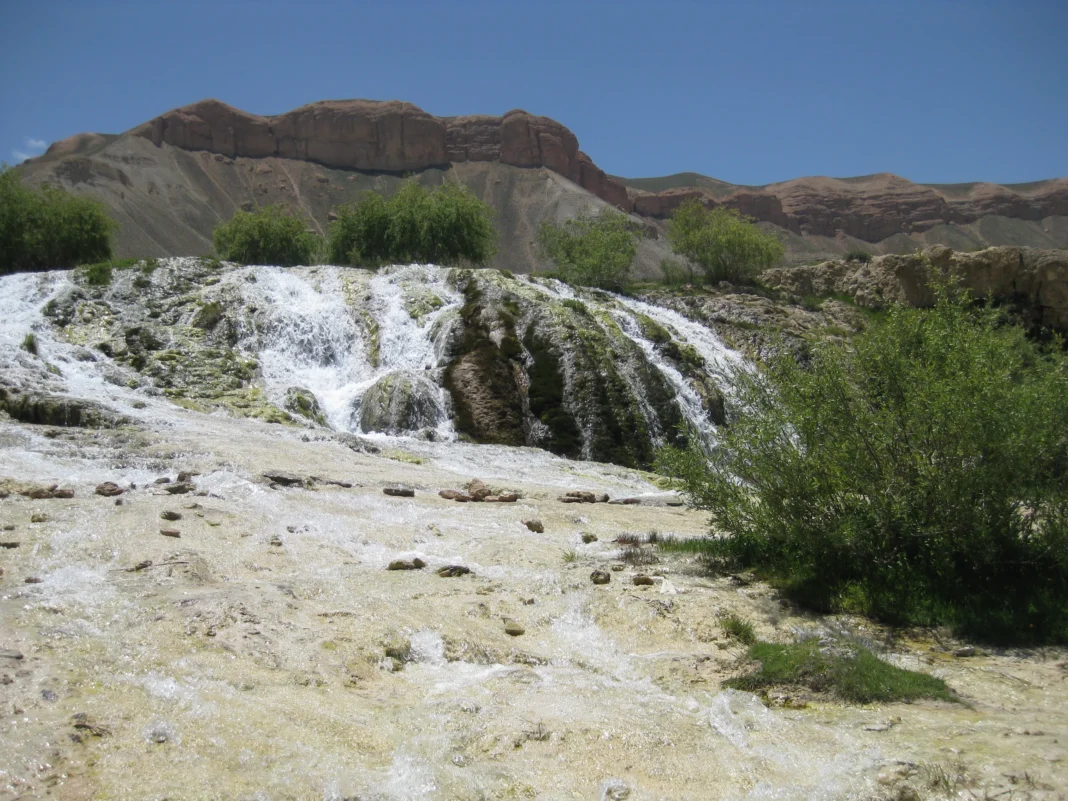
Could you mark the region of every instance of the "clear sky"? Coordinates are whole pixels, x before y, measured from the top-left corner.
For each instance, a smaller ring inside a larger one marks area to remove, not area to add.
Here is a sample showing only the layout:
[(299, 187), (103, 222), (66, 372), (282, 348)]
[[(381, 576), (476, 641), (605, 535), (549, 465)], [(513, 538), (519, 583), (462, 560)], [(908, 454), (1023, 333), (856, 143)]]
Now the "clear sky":
[(81, 131), (121, 132), (174, 107), (213, 96), (255, 114), (279, 113), (315, 100), (359, 97), (408, 100), (436, 115), (501, 114), (514, 107), (556, 118), (576, 132), (582, 148), (607, 172), (637, 178), (692, 170), (736, 183), (761, 184), (806, 175), (849, 176), (889, 171), (919, 182), (995, 181), (1012, 183), (1068, 175), (1068, 0), (895, 1), (891, 0), (780, 0), (765, 2), (512, 2), (276, 2), (272, 0), (0, 0), (0, 158), (12, 163), (49, 143)]

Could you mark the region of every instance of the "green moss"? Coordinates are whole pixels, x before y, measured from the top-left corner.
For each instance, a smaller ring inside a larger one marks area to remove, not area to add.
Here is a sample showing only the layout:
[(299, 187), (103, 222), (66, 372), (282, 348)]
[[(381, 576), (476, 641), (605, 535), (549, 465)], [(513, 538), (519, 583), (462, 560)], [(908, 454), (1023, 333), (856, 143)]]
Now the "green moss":
[(833, 693), (844, 700), (859, 703), (906, 701), (923, 698), (951, 701), (958, 700), (942, 680), (925, 674), (898, 668), (880, 659), (868, 649), (858, 644), (839, 650), (833, 649), (821, 650), (818, 640), (810, 639), (792, 644), (776, 644), (757, 641), (750, 646), (749, 657), (761, 663), (756, 671), (727, 682), (728, 686), (748, 691), (755, 691), (774, 686), (801, 686), (816, 691)]
[(530, 326), (524, 338), (524, 344), (534, 360), (528, 369), (529, 384), (528, 397), (530, 412), (550, 429), (550, 439), (545, 445), (548, 450), (556, 454), (574, 458), (581, 455), (583, 444), (582, 433), (573, 416), (565, 406), (565, 381), (561, 371), (559, 358), (546, 341), (535, 333), (534, 326)]
[(212, 331), (223, 318), (224, 314), (224, 308), (220, 302), (216, 301), (212, 301), (203, 305), (196, 313), (191, 323), (195, 327), (207, 331)]

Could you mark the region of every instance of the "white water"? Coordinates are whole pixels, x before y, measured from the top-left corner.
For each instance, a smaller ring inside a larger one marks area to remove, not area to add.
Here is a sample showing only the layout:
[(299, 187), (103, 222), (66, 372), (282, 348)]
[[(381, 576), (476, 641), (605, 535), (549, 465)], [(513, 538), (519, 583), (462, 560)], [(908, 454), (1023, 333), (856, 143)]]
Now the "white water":
[[(366, 306), (377, 327), (377, 364), (372, 363), (372, 344), (347, 302), (341, 271), (334, 266), (300, 270), (265, 267), (250, 268), (256, 280), (245, 284), (242, 291), (246, 303), (257, 305), (266, 314), (262, 328), (247, 335), (241, 346), (258, 357), (268, 396), (279, 406), (288, 387), (302, 387), (315, 395), (333, 429), (359, 431), (358, 412), (361, 398), (376, 381), (390, 374), (402, 374), (420, 382), (431, 371), (441, 368), (442, 338), (435, 322), (459, 306), (459, 293), (445, 282), (445, 271), (431, 266), (412, 265), (382, 269), (369, 282), (370, 298)], [(442, 305), (417, 320), (406, 309), (406, 293), (414, 286), (441, 299)], [(437, 437), (450, 440), (456, 435), (446, 414), (447, 402), (441, 386), (436, 385), (438, 396)]]

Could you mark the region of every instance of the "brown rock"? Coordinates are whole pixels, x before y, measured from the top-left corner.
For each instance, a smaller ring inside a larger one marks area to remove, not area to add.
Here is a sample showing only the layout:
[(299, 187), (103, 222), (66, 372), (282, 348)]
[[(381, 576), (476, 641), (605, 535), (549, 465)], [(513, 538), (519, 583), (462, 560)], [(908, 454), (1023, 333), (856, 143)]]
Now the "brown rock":
[(537, 533), (544, 533), (544, 524), (538, 519), (533, 519), (529, 520), (523, 521), (524, 525), (532, 532)]
[(195, 490), (195, 486), (190, 483), (182, 482), (163, 485), (165, 492), (172, 495), (179, 494), (185, 494)]
[(123, 494), (125, 490), (114, 483), (109, 481), (99, 484), (95, 489), (96, 494), (106, 497), (113, 497)]
[(164, 536), (174, 538), (180, 538), (180, 531), (176, 529), (172, 528), (161, 528), (159, 533)]
[(611, 582), (611, 574), (602, 570), (594, 570), (590, 575), (591, 582), (596, 585), (605, 585)]
[(0, 549), (14, 549), (20, 547), (20, 541), (0, 541)]
[(440, 576), (446, 578), (456, 577), (472, 573), (471, 572), (470, 568), (460, 565), (450, 565), (439, 568), (436, 572)]
[(558, 498), (559, 501), (565, 503), (593, 503), (597, 502), (597, 497), (593, 492), (585, 491), (568, 491), (565, 495)]
[(473, 479), (468, 485), (468, 492), (473, 501), (483, 501), (491, 495), (491, 491), (480, 479)]
[(495, 497), (496, 502), (503, 503), (513, 503), (518, 501), (519, 495), (515, 493), (504, 493), (506, 494), (501, 494)]
[(52, 492), (52, 498), (57, 499), (70, 499), (74, 497), (74, 490), (70, 489), (57, 489)]
[(30, 519), (32, 523), (43, 523), (50, 522), (51, 519), (49, 515), (42, 513), (33, 513)]
[(470, 501), (471, 497), (457, 490), (451, 489), (439, 490), (439, 496), (447, 500), (451, 500), (455, 501), (464, 502)]
[(182, 515), (178, 512), (171, 510), (166, 510), (160, 513), (161, 519), (169, 521), (177, 521), (182, 519)]
[(383, 489), (383, 493), (388, 496), (397, 497), (414, 497), (415, 491), (409, 488), (403, 488), (387, 487)]
[(636, 586), (651, 586), (655, 583), (652, 577), (645, 575), (637, 575), (632, 578), (632, 583)]
[(392, 560), (387, 566), (387, 570), (394, 571), (417, 570), (427, 567), (425, 561), (419, 558), (414, 558), (409, 560), (403, 559)]
[(513, 619), (507, 618), (504, 622), (504, 628), (506, 633), (514, 637), (523, 635), (525, 632), (525, 628), (519, 623)]

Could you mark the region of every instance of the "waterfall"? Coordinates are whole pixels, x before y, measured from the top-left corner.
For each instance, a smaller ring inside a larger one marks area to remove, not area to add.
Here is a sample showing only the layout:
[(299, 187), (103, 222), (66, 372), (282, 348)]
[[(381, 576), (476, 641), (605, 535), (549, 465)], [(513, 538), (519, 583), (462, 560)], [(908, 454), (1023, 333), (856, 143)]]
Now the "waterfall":
[[(441, 367), (443, 343), (437, 321), (459, 305), (459, 294), (445, 283), (446, 271), (429, 266), (411, 265), (382, 269), (367, 282), (366, 294), (350, 304), (343, 268), (327, 267), (288, 269), (269, 267), (250, 268), (254, 280), (243, 285), (244, 302), (256, 308), (259, 316), (240, 345), (257, 356), (268, 396), (278, 405), (283, 405), (287, 391), (295, 387), (312, 392), (333, 429), (398, 434), (415, 433), (417, 427), (432, 428), (435, 438), (454, 438), (446, 397), (433, 372)], [(385, 406), (383, 413), (371, 415), (378, 426), (367, 430), (368, 415), (363, 403), (371, 397)], [(421, 301), (432, 308), (424, 314), (414, 313), (410, 305)], [(425, 426), (408, 426), (413, 419)], [(362, 326), (357, 316), (367, 315)]]

